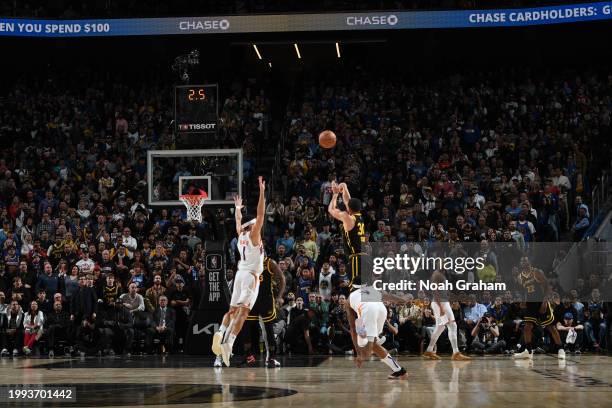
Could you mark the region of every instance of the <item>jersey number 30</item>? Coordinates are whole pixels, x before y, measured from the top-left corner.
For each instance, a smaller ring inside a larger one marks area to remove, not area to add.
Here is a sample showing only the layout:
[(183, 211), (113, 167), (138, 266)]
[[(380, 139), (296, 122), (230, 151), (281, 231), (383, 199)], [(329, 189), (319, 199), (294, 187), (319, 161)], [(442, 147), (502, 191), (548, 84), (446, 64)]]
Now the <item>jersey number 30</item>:
[(358, 234), (362, 242), (365, 241), (365, 226), (363, 222), (359, 222), (357, 225), (358, 229)]

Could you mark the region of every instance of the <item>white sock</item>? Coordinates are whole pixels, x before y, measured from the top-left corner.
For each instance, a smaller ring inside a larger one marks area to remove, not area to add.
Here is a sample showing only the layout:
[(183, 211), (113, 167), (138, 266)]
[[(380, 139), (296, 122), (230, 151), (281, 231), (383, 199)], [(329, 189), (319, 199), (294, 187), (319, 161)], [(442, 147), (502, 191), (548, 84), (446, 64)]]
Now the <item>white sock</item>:
[(458, 335), (457, 330), (457, 326), (456, 322), (452, 322), (448, 324), (448, 335), (453, 351), (453, 353), (459, 353), (457, 336)]
[(384, 358), (380, 360), (389, 367), (393, 372), (397, 372), (401, 370), (401, 366), (399, 366), (394, 358), (389, 354)]
[[(228, 324), (228, 326), (223, 326), (224, 328), (222, 339), (221, 343), (222, 342), (223, 343), (227, 342), (228, 338), (231, 333), (234, 321), (234, 320), (230, 318), (230, 320)], [(221, 332), (221, 328), (220, 326), (220, 330)]]
[(427, 349), (428, 352), (433, 352), (435, 346), (439, 337), (442, 333), (444, 330), (445, 326), (443, 325), (437, 325), (433, 333), (428, 346)]
[(231, 334), (228, 336), (228, 340), (227, 342), (233, 349), (233, 346), (237, 336), (233, 334)]
[(224, 334), (227, 329), (227, 327), (225, 325), (221, 324), (218, 331), (219, 333)]

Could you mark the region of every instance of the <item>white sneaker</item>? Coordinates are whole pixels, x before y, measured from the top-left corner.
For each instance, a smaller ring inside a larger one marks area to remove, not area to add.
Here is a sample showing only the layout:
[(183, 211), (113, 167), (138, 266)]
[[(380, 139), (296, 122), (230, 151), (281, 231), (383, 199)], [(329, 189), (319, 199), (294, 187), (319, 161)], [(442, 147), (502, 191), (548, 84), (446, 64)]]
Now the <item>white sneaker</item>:
[(18, 356), (19, 353), (17, 349), (15, 348), (14, 347), (12, 354), (13, 354), (13, 358), (14, 357)]
[(9, 354), (8, 350), (5, 347), (0, 353), (1, 356), (4, 356)]
[(232, 346), (227, 342), (225, 343), (220, 344), (221, 351), (221, 355), (224, 363), (228, 368), (230, 365), (230, 361), (232, 350)]
[(222, 333), (218, 331), (214, 333), (212, 344), (212, 349), (213, 353), (217, 356), (221, 356), (221, 344), (223, 337), (223, 333)]
[(566, 358), (566, 355), (565, 350), (561, 348), (561, 349), (558, 350), (558, 359), (563, 360), (567, 359)]
[(514, 354), (513, 357), (515, 359), (533, 359), (533, 354), (531, 353), (526, 349), (522, 351), (524, 352)]
[(269, 368), (277, 368), (281, 367), (281, 363), (275, 359), (274, 360), (273, 358), (266, 361), (266, 367)]
[(215, 360), (213, 365), (215, 369), (216, 368), (222, 368), (223, 364), (223, 362), (222, 357), (218, 355)]

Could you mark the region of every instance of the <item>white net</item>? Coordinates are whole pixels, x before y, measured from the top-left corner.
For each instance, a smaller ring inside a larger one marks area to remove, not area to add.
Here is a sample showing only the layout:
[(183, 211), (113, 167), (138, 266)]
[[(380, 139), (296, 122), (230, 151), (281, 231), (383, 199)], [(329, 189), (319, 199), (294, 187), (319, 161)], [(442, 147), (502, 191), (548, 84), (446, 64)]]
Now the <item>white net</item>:
[(201, 209), (205, 202), (208, 198), (202, 195), (181, 195), (180, 198), (187, 210), (187, 221), (194, 221), (200, 223), (202, 222), (202, 213)]

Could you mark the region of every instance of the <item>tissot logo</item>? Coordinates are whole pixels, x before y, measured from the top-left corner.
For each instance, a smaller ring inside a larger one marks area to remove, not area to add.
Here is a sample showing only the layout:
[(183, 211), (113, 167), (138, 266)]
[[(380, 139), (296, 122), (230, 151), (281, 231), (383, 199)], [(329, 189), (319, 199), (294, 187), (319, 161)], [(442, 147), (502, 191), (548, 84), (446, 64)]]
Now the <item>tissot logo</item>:
[(215, 123), (197, 123), (195, 124), (180, 124), (178, 125), (179, 131), (204, 130), (213, 130), (217, 127)]
[(229, 21), (226, 18), (221, 20), (188, 20), (179, 22), (179, 30), (194, 30), (198, 31), (205, 30), (225, 30), (229, 29), (230, 25)]
[(391, 14), (393, 15), (382, 15), (360, 16), (350, 16), (346, 18), (346, 24), (350, 26), (357, 26), (380, 25), (386, 25), (393, 26), (398, 23), (398, 16)]

